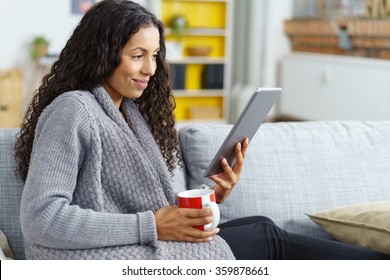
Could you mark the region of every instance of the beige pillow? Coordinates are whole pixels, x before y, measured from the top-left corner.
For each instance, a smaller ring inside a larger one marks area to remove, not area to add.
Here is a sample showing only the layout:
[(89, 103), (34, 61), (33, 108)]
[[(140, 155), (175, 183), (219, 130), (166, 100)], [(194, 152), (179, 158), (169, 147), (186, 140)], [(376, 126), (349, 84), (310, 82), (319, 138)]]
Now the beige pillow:
[(7, 238), (4, 233), (0, 230), (0, 258), (1, 260), (8, 259), (14, 259), (13, 253), (12, 252), (9, 246)]
[(388, 254), (390, 254), (390, 201), (384, 201), (382, 202), (377, 202), (353, 205), (324, 211), (313, 214), (307, 214), (311, 219), (329, 233), (336, 239), (351, 244), (356, 245), (376, 251)]

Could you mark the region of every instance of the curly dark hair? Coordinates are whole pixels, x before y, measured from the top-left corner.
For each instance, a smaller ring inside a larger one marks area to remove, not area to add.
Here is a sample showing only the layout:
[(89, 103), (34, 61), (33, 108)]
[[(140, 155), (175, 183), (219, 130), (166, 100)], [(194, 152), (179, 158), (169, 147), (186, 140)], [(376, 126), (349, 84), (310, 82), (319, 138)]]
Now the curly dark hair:
[(104, 0), (94, 5), (84, 16), (61, 52), (57, 61), (53, 64), (49, 73), (43, 77), (42, 84), (35, 92), (31, 103), (28, 108), (22, 123), (15, 146), (15, 158), (17, 162), (17, 174), (25, 181), (27, 176), (35, 132), (39, 117), (44, 109), (57, 97), (65, 92), (75, 90), (84, 90), (89, 91), (103, 83), (113, 72), (120, 62), (120, 53), (128, 40), (143, 27), (155, 26), (159, 30), (160, 36), (160, 50), (157, 57), (157, 68), (155, 74), (151, 78), (141, 97), (135, 100), (141, 112), (145, 118), (160, 149), (170, 172), (174, 169), (179, 155), (177, 147), (178, 141), (173, 111), (176, 105), (172, 92), (172, 82), (169, 66), (165, 59), (166, 53), (163, 24), (155, 16), (140, 5), (131, 1), (117, 0)]

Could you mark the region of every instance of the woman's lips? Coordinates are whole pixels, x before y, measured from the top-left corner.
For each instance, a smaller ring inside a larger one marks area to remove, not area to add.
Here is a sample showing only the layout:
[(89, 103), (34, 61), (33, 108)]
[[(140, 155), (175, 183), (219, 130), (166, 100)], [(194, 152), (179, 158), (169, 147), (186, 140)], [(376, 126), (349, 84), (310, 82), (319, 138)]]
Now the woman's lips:
[(148, 85), (148, 81), (146, 80), (141, 80), (133, 79), (134, 83), (138, 88), (142, 90), (146, 89), (147, 85)]

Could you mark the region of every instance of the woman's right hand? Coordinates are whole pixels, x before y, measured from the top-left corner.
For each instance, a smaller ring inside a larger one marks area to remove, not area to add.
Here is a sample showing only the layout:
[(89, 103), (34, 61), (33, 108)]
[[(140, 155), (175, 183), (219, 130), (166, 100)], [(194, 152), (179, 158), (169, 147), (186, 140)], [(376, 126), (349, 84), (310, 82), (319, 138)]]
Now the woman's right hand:
[(210, 208), (200, 209), (179, 208), (175, 206), (168, 205), (156, 211), (155, 216), (158, 238), (160, 240), (195, 242), (203, 242), (210, 241), (220, 230), (217, 228), (211, 231), (202, 231), (193, 227), (196, 226), (212, 223), (212, 212)]

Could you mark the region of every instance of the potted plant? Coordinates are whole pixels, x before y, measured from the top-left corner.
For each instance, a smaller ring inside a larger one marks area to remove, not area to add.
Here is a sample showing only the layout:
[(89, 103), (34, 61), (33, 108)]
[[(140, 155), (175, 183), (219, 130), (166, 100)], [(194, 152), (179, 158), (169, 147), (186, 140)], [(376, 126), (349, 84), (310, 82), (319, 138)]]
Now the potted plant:
[(31, 58), (32, 56), (33, 60), (37, 60), (42, 57), (47, 55), (48, 52), (49, 42), (47, 38), (43, 36), (37, 36), (33, 38), (31, 46)]
[(168, 26), (174, 38), (174, 40), (166, 42), (167, 48), (167, 53), (168, 59), (177, 59), (182, 57), (183, 51), (183, 45), (181, 41), (181, 38), (185, 33), (187, 29), (188, 25), (187, 18), (181, 15), (178, 15), (171, 18), (168, 24)]
[(187, 18), (181, 15), (177, 15), (173, 17), (172, 17), (169, 22), (169, 26), (172, 32), (172, 34), (179, 38), (185, 33), (188, 26)]

